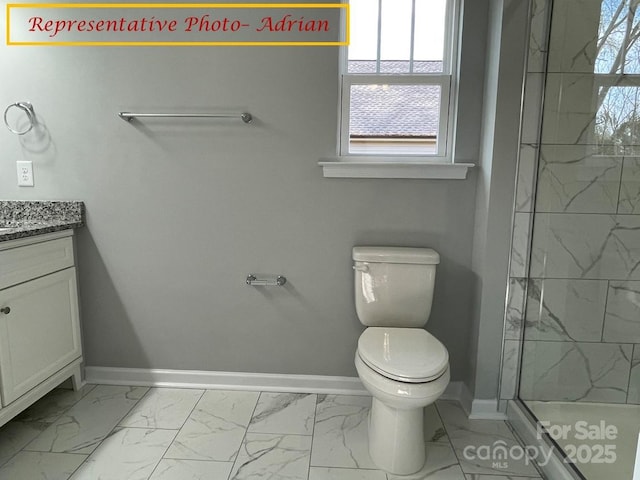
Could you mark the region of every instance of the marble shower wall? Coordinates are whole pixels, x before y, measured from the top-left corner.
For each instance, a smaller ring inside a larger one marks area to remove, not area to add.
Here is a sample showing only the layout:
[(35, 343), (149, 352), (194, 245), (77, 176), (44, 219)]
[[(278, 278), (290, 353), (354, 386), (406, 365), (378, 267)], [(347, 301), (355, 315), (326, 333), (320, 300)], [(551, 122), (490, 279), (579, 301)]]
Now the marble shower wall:
[[(515, 206), (509, 293), (505, 318), (505, 337), (500, 398), (504, 400), (516, 397), (518, 362), (522, 362), (519, 394), (522, 399), (625, 403), (640, 403), (640, 152), (640, 74), (640, 49), (627, 48), (628, 59), (615, 63), (624, 37), (621, 31), (602, 41), (608, 25), (624, 24), (597, 0), (532, 0), (531, 29)], [(550, 36), (547, 23), (552, 8)]]

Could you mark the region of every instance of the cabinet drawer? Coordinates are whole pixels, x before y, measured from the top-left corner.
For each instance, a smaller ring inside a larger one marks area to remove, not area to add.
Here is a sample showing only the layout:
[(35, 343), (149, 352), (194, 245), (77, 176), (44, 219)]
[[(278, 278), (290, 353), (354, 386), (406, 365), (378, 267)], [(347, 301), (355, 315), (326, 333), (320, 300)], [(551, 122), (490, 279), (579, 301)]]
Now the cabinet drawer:
[(74, 265), (72, 237), (66, 237), (58, 239), (14, 248), (0, 251), (0, 289), (21, 283)]
[(0, 313), (0, 381), (3, 404), (7, 405), (73, 361), (81, 356), (80, 336), (77, 295), (76, 273), (75, 268), (69, 268), (58, 272), (0, 291), (0, 307), (9, 308), (8, 312)]

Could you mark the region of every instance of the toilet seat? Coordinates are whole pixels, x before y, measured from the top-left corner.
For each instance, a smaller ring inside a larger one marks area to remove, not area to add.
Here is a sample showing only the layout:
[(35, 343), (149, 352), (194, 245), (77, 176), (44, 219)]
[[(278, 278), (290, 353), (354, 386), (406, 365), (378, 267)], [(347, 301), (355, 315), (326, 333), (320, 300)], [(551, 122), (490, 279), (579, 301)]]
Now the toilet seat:
[(433, 381), (440, 377), (447, 370), (449, 358), (447, 350), (441, 342), (425, 330), (418, 328), (405, 328), (371, 327), (365, 330), (358, 340), (358, 355), (365, 364), (373, 370), (388, 378), (407, 383), (424, 383)]

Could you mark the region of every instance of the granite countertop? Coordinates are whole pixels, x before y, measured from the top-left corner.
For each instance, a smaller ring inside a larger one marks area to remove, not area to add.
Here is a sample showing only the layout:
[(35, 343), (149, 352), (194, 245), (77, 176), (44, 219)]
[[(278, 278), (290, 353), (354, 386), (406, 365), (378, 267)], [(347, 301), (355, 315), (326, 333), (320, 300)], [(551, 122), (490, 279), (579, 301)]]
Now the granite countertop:
[(0, 242), (42, 234), (82, 227), (85, 223), (85, 214), (84, 203), (80, 201), (0, 201)]

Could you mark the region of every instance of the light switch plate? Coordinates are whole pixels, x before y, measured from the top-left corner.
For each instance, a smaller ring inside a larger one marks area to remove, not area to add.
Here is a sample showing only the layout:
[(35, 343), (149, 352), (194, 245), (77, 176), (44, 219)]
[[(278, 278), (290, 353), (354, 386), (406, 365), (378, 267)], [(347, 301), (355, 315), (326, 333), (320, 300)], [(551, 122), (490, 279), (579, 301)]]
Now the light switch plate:
[(17, 172), (18, 186), (24, 186), (33, 187), (34, 185), (33, 170), (32, 161), (16, 161), (17, 168)]

